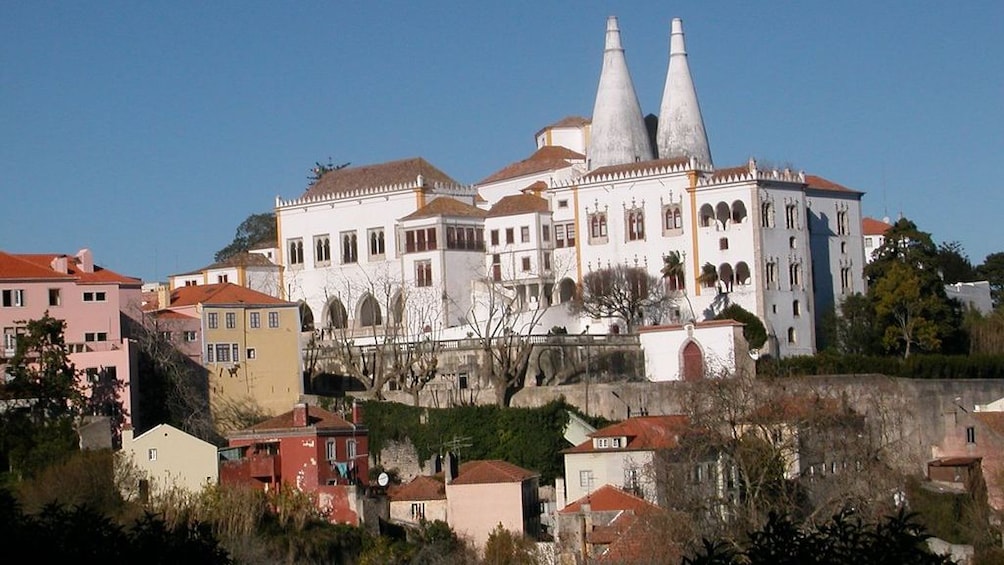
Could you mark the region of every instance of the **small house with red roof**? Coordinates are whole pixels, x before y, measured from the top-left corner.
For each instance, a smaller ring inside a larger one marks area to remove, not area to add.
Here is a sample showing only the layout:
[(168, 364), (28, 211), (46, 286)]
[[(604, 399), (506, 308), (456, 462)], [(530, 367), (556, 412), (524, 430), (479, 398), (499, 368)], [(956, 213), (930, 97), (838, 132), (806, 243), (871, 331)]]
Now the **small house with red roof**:
[(866, 263), (874, 259), (877, 249), (883, 245), (886, 232), (893, 227), (888, 221), (888, 217), (881, 220), (869, 217), (862, 217), (862, 231), (864, 238), (864, 250)]
[(598, 430), (588, 435), (589, 439), (574, 447), (564, 450), (566, 499), (575, 500), (582, 498), (605, 485), (614, 485), (628, 492), (634, 493), (653, 503), (657, 503), (657, 493), (653, 469), (655, 456), (658, 451), (679, 447), (680, 437), (688, 430), (689, 419), (683, 415), (633, 417)]
[(305, 493), (316, 494), (318, 506), (333, 522), (359, 524), (362, 514), (357, 487), (368, 484), (368, 430), (362, 421), (361, 408), (354, 407), (352, 421), (316, 406), (300, 403), (290, 411), (240, 431), (228, 434), (228, 447), (220, 451), (220, 484), (246, 484), (270, 490), (286, 485)]
[(115, 272), (95, 264), (92, 251), (83, 249), (73, 255), (49, 253), (31, 254), (11, 254), (0, 251), (0, 330), (3, 334), (0, 365), (14, 356), (19, 335), (23, 334), (26, 321), (39, 319), (46, 315), (65, 321), (64, 339), (72, 362), (80, 372), (85, 391), (90, 391), (101, 385), (120, 382), (123, 386), (116, 394), (125, 412), (125, 424), (131, 424), (136, 391), (132, 378), (137, 372), (138, 351), (128, 335), (127, 318), (139, 319), (142, 281)]
[(280, 267), (272, 261), (274, 250), (273, 246), (254, 250), (241, 252), (224, 259), (190, 272), (171, 275), (169, 279), (169, 288), (173, 290), (180, 287), (231, 282), (277, 298), (281, 294), (280, 277)]
[(417, 525), (422, 521), (434, 521), (439, 520), (448, 523), (446, 487), (443, 472), (432, 476), (424, 475), (418, 475), (410, 483), (390, 488), (388, 494), (391, 520), (398, 523), (413, 525)]
[(448, 462), (445, 466), (444, 475), (448, 522), (457, 534), (468, 539), (478, 548), (483, 548), (493, 530), (500, 524), (509, 531), (534, 539), (540, 535), (539, 474), (502, 460), (479, 460), (461, 463), (456, 472)]

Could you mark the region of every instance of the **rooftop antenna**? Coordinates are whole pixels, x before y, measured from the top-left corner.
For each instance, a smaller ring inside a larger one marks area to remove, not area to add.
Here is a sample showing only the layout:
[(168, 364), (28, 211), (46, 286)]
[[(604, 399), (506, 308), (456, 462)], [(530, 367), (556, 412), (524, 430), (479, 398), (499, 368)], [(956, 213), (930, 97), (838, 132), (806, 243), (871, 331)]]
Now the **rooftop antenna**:
[(461, 458), (461, 449), (468, 448), (473, 446), (472, 439), (470, 436), (457, 436), (455, 435), (452, 440), (444, 441), (441, 445), (444, 451), (455, 453), (459, 461)]

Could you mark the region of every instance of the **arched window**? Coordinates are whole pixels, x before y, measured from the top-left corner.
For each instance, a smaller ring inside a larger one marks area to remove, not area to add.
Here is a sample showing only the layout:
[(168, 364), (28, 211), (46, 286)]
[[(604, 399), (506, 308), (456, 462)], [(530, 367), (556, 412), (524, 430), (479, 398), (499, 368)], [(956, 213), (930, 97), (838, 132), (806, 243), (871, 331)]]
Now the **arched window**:
[(774, 210), (772, 202), (761, 202), (761, 226), (765, 228), (773, 227), (775, 223), (774, 218)]
[(743, 201), (737, 200), (732, 203), (732, 219), (733, 223), (740, 223), (746, 219), (747, 215), (747, 211)]
[(700, 210), (700, 223), (701, 227), (710, 227), (715, 218), (715, 214), (714, 210), (710, 204), (704, 204)]
[(298, 308), (300, 312), (301, 324), (301, 331), (314, 331), (314, 318), (312, 310), (306, 302), (300, 300)]
[(345, 329), (348, 325), (348, 318), (346, 309), (339, 299), (335, 299), (328, 305), (326, 314), (327, 318), (327, 326), (336, 329)]
[(724, 202), (719, 202), (716, 206), (716, 218), (720, 224), (723, 229), (728, 225), (731, 219), (731, 210), (728, 204)]
[(787, 339), (789, 344), (793, 344), (796, 343), (796, 331), (794, 327), (789, 327), (787, 331)]
[(801, 315), (801, 311), (800, 304), (798, 300), (794, 300), (792, 303), (792, 311), (793, 315), (797, 317)]
[(378, 326), (382, 324), (382, 315), (380, 307), (375, 297), (368, 295), (360, 302), (359, 317), (360, 326), (365, 327)]
[(627, 211), (626, 221), (627, 231), (627, 241), (645, 240), (644, 214), (642, 208), (635, 208)]
[(392, 305), (389, 314), (389, 319), (391, 324), (398, 325), (403, 322), (404, 310), (404, 298), (402, 293), (398, 292), (393, 298), (391, 303)]
[(575, 297), (576, 289), (575, 282), (568, 278), (564, 278), (559, 284), (559, 303), (565, 303), (570, 301)]
[(743, 261), (739, 261), (736, 265), (735, 271), (736, 283), (740, 285), (749, 285), (751, 282), (751, 274), (750, 269), (747, 263)]
[(734, 272), (732, 266), (728, 263), (723, 263), (719, 266), (718, 273), (718, 280), (725, 292), (732, 292), (735, 279)]

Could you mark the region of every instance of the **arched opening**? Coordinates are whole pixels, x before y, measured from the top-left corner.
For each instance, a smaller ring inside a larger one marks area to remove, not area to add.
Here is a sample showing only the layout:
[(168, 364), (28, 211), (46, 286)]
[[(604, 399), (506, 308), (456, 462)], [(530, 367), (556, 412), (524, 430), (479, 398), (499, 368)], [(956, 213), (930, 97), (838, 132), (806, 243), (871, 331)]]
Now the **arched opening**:
[(382, 315), (379, 303), (373, 295), (367, 294), (361, 301), (359, 307), (359, 322), (360, 326), (365, 327), (378, 326), (382, 324)]
[(797, 339), (796, 331), (794, 327), (789, 327), (787, 331), (787, 339), (789, 344), (792, 344), (796, 343), (796, 337)]
[(733, 223), (741, 223), (748, 216), (747, 211), (743, 201), (737, 200), (732, 203), (732, 219)]
[(730, 208), (728, 204), (724, 202), (719, 202), (716, 206), (716, 217), (719, 222), (724, 229), (728, 224), (731, 219), (731, 212)]
[(728, 263), (723, 263), (719, 266), (718, 273), (719, 284), (721, 285), (725, 292), (731, 292), (735, 281), (735, 275), (732, 266)]
[(682, 376), (684, 381), (693, 382), (703, 378), (705, 372), (702, 351), (695, 341), (688, 341), (682, 351), (682, 358), (683, 364)]
[(575, 282), (568, 278), (560, 280), (558, 292), (559, 292), (559, 303), (563, 303), (570, 302), (575, 297), (576, 291), (576, 287)]
[(330, 328), (339, 329), (345, 329), (348, 325), (348, 318), (346, 309), (340, 300), (335, 297), (329, 304), (326, 310), (326, 326)]
[(743, 261), (737, 263), (735, 270), (735, 275), (736, 283), (740, 285), (749, 285), (751, 282), (751, 274), (750, 269), (747, 263)]
[(399, 290), (391, 300), (391, 308), (389, 314), (389, 322), (394, 325), (400, 325), (404, 320), (404, 299), (403, 295)]
[(704, 204), (700, 209), (700, 223), (701, 227), (710, 227), (715, 218), (715, 214), (714, 210), (710, 204)]
[(312, 331), (315, 329), (314, 317), (312, 310), (306, 302), (301, 300), (298, 305), (301, 322), (301, 332)]

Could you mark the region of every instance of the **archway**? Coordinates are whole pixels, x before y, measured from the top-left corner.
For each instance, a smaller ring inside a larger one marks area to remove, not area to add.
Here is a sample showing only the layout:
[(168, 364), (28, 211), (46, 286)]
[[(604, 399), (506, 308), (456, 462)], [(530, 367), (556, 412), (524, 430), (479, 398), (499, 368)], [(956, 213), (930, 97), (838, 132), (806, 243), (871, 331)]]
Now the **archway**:
[(315, 329), (313, 312), (307, 303), (301, 300), (298, 305), (301, 321), (301, 332), (312, 331)]
[(741, 223), (747, 216), (747, 212), (746, 208), (744, 204), (741, 200), (737, 200), (732, 203), (732, 219), (733, 223)]
[(751, 274), (750, 269), (747, 263), (743, 261), (739, 261), (736, 266), (735, 273), (736, 282), (741, 285), (749, 285), (751, 281)]
[(575, 282), (568, 278), (564, 278), (559, 284), (559, 303), (565, 303), (570, 301), (575, 297), (576, 289)]
[(362, 327), (369, 327), (382, 325), (382, 313), (378, 302), (373, 295), (367, 294), (361, 301), (359, 307), (359, 325)]
[(348, 317), (346, 309), (340, 300), (335, 297), (329, 304), (326, 310), (326, 326), (335, 329), (345, 329), (348, 325)]
[(702, 351), (698, 344), (694, 341), (688, 341), (682, 349), (682, 376), (684, 381), (691, 382), (699, 380), (704, 377), (705, 370)]

